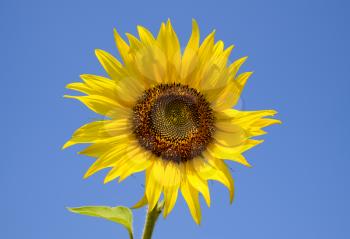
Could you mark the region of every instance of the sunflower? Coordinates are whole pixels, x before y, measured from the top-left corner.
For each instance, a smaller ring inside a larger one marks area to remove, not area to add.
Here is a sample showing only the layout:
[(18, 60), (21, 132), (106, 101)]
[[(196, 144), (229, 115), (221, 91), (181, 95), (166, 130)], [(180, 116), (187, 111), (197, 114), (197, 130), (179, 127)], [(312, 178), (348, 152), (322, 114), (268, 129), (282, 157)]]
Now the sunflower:
[(267, 117), (275, 115), (275, 110), (249, 111), (240, 111), (233, 108), (239, 99), (242, 89), (252, 72), (237, 73), (247, 57), (241, 58), (228, 65), (233, 45), (225, 48), (223, 42), (214, 40), (215, 31), (211, 32), (200, 45), (200, 35), (197, 23), (193, 19), (192, 26), (192, 33), (186, 47), (182, 52), (178, 38), (170, 22), (162, 23), (159, 32), (155, 38), (149, 30), (141, 26), (137, 27), (139, 38), (127, 33), (128, 44), (115, 29), (114, 36), (122, 61), (118, 60), (110, 54), (102, 50), (95, 50), (97, 58), (110, 78), (87, 74), (81, 75), (82, 82), (68, 84), (66, 88), (84, 93), (84, 95), (64, 97), (78, 99), (90, 109), (106, 118), (83, 125), (62, 148), (78, 144), (91, 144), (79, 154), (98, 158), (83, 176), (86, 178), (103, 169), (111, 168), (104, 181), (106, 183), (118, 178), (122, 181), (134, 173), (145, 171), (145, 192), (143, 197), (134, 207), (139, 207), (148, 204), (150, 211), (154, 208), (160, 199), (164, 198), (164, 217), (174, 208), (180, 190), (195, 222), (199, 224), (201, 220), (199, 193), (203, 196), (206, 203), (210, 207), (210, 195), (208, 187), (208, 180), (217, 180), (228, 188), (231, 203), (234, 195), (234, 183), (225, 160), (234, 161), (249, 167), (249, 163), (241, 153), (263, 142), (251, 138), (266, 133), (261, 128), (281, 122)]

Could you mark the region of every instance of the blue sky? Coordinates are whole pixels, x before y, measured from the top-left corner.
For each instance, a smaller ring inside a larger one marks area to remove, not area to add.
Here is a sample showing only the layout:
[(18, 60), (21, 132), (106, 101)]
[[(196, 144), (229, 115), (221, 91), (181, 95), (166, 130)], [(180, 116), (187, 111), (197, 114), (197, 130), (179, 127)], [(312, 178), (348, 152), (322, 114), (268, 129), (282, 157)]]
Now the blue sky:
[[(113, 27), (120, 32), (136, 33), (136, 25), (141, 24), (156, 32), (161, 22), (170, 18), (182, 43), (186, 42), (190, 34), (192, 18), (196, 18), (204, 35), (214, 29), (218, 30), (216, 39), (222, 39), (227, 45), (236, 44), (231, 61), (248, 54), (249, 58), (243, 69), (255, 71), (242, 96), (243, 108), (247, 110), (276, 109), (283, 124), (270, 127), (264, 143), (246, 154), (253, 167), (249, 169), (230, 163), (236, 187), (236, 197), (233, 205), (228, 204), (228, 194), (224, 187), (216, 183), (211, 184), (212, 205), (209, 210), (202, 201), (203, 219), (201, 226), (197, 226), (192, 220), (183, 199), (179, 200), (172, 214), (166, 220), (160, 219), (153, 238), (237, 238), (242, 239), (273, 238), (291, 238), (343, 239), (350, 238), (349, 219), (350, 212), (349, 169), (350, 165), (349, 140), (350, 67), (349, 63), (350, 47), (350, 5), (346, 0), (322, 1), (301, 0), (297, 1), (246, 0), (242, 1), (139, 1), (29, 1), (12, 0), (0, 2), (1, 84), (1, 148), (3, 152), (0, 174), (1, 196), (0, 238), (60, 239), (65, 238), (127, 238), (127, 232), (120, 226), (103, 220), (70, 214), (64, 207), (92, 204), (111, 205), (131, 205), (141, 197), (143, 175), (136, 175), (121, 184), (113, 183), (103, 185), (104, 171), (86, 180), (81, 178), (94, 159), (75, 154), (81, 147), (61, 151), (61, 146), (78, 126), (100, 117), (94, 114), (75, 101), (61, 98), (69, 91), (64, 88), (67, 83), (76, 81), (81, 73), (105, 74), (94, 56), (94, 48), (100, 48), (117, 54), (113, 40)], [(144, 210), (135, 211), (136, 238), (140, 237)]]

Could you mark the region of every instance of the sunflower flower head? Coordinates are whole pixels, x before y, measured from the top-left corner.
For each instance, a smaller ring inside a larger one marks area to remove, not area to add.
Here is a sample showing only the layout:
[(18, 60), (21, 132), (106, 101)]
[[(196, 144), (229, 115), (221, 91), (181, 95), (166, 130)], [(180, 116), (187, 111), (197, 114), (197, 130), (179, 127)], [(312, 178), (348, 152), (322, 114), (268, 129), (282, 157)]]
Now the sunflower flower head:
[(228, 65), (233, 45), (225, 48), (223, 42), (214, 40), (215, 32), (210, 33), (200, 44), (200, 35), (197, 23), (193, 20), (191, 37), (182, 53), (178, 38), (170, 22), (162, 23), (159, 32), (156, 37), (144, 27), (137, 26), (139, 38), (127, 33), (127, 42), (115, 31), (115, 40), (122, 61), (117, 60), (114, 56), (102, 50), (96, 50), (96, 55), (109, 77), (86, 74), (81, 76), (82, 82), (68, 84), (67, 88), (85, 94), (78, 96), (64, 96), (79, 100), (91, 110), (106, 117), (105, 119), (89, 123), (76, 130), (70, 140), (65, 144), (64, 148), (77, 144), (91, 144), (80, 153), (97, 159), (85, 174), (85, 178), (105, 168), (111, 169), (105, 178), (106, 183), (118, 178), (120, 182), (132, 174), (145, 171), (145, 195), (134, 207), (138, 207), (148, 204), (151, 211), (163, 194), (164, 200), (164, 216), (169, 215), (177, 200), (180, 190), (196, 223), (200, 224), (201, 216), (199, 193), (203, 196), (206, 203), (210, 207), (210, 195), (207, 180), (215, 180), (228, 187), (231, 202), (234, 194), (233, 180), (225, 160), (234, 161), (249, 167), (250, 165), (241, 153), (263, 142), (252, 138), (266, 133), (261, 128), (281, 122), (270, 117), (277, 113), (273, 110), (249, 111), (234, 110), (247, 79), (251, 76), (252, 72), (237, 73), (247, 57), (241, 58)]

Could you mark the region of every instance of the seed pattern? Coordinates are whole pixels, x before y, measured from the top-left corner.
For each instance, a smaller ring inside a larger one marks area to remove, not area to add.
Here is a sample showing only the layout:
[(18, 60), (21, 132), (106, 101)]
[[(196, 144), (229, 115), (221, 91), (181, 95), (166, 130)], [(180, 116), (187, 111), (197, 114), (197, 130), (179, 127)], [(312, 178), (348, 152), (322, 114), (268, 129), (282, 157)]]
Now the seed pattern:
[(201, 154), (206, 148), (211, 141), (214, 130), (214, 116), (209, 104), (203, 95), (196, 90), (185, 85), (177, 84), (161, 84), (145, 91), (133, 108), (133, 131), (142, 147), (152, 152), (163, 159), (179, 163), (187, 161)]

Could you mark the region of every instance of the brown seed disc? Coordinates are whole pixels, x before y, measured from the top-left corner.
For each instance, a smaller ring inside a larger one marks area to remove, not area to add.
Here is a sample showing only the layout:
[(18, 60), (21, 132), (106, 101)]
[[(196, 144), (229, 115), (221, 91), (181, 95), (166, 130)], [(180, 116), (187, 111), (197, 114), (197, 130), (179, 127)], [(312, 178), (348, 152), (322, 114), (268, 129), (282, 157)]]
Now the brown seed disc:
[(180, 163), (187, 161), (201, 154), (206, 148), (212, 139), (214, 131), (214, 116), (209, 104), (201, 93), (194, 89), (184, 85), (178, 84), (161, 84), (150, 89), (146, 90), (137, 102), (133, 109), (133, 128), (140, 145), (145, 149), (149, 150), (162, 159)]

